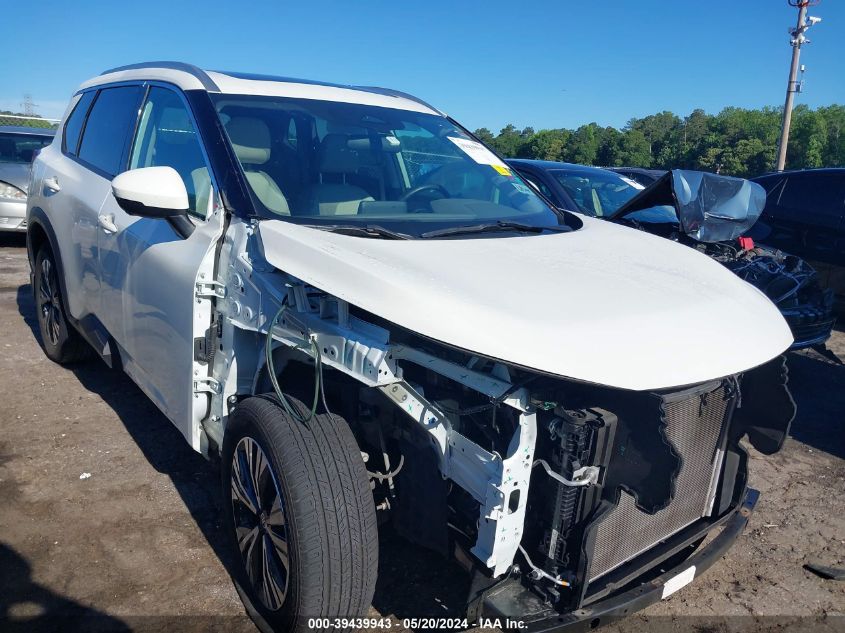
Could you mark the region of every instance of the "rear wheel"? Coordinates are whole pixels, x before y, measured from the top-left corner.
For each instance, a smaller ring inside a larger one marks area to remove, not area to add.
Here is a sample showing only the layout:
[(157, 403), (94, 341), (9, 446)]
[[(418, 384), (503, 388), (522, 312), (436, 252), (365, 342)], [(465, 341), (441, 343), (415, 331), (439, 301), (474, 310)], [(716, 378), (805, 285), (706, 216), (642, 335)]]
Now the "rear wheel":
[(84, 339), (67, 321), (59, 280), (61, 272), (58, 267), (51, 251), (48, 247), (42, 247), (37, 254), (34, 271), (34, 289), (36, 308), (42, 345), (48, 358), (60, 364), (68, 364), (89, 358), (91, 350)]
[[(378, 552), (375, 510), (362, 455), (346, 422), (338, 416), (318, 415), (305, 423), (293, 419), (273, 398), (261, 396), (243, 400), (231, 415), (222, 451), (223, 520), (236, 556), (236, 584), (249, 613), (263, 631), (314, 631), (310, 618), (356, 618), (366, 614), (374, 592)], [(308, 410), (300, 401), (289, 398), (296, 411), (304, 415)]]

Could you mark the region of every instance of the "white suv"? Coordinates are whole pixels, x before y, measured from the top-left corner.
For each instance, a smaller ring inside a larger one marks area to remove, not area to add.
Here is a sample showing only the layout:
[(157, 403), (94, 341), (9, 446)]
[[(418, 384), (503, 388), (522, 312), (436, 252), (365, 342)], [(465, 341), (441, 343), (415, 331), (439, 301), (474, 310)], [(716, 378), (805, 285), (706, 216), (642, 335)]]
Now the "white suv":
[[(44, 352), (64, 364), (95, 353), (129, 374), (198, 452), (221, 458), (224, 524), (241, 564), (234, 580), (248, 609), (260, 626), (277, 630), (334, 629), (367, 612), (377, 579), (377, 519), (390, 519), (398, 533), (459, 563), (472, 575), (467, 624), (484, 615), (506, 616), (546, 628), (599, 623), (667, 596), (715, 561), (741, 532), (757, 497), (746, 485), (746, 454), (739, 442), (745, 435), (764, 454), (779, 450), (794, 412), (781, 353), (793, 342), (786, 322), (764, 295), (703, 254), (656, 236), (554, 209), (495, 155), (443, 112), (407, 94), (382, 89), (200, 70), (187, 64), (157, 62), (113, 69), (83, 84), (74, 96), (54, 141), (34, 162), (28, 205), (28, 247)], [(719, 526), (722, 535), (699, 548), (706, 534)]]

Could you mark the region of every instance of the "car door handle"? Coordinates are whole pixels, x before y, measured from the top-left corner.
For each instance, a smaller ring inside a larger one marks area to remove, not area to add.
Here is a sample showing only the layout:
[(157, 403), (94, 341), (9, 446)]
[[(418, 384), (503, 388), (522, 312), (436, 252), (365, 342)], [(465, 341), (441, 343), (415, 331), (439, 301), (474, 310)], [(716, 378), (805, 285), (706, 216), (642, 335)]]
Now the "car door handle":
[(53, 192), (57, 192), (61, 190), (61, 188), (57, 179), (55, 176), (51, 176), (44, 179), (43, 184), (46, 189)]
[(118, 229), (114, 222), (114, 215), (98, 215), (98, 223), (106, 233), (115, 233)]

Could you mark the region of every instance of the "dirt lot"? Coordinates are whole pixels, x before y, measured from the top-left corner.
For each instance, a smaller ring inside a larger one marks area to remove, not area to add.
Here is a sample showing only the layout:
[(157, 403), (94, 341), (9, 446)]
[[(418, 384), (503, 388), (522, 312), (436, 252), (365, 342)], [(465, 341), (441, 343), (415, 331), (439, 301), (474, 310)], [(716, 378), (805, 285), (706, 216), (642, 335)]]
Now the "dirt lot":
[[(179, 434), (128, 379), (97, 362), (67, 370), (48, 361), (39, 348), (23, 238), (0, 236), (0, 386), (5, 396), (0, 415), (0, 631), (71, 630), (71, 621), (84, 630), (207, 631), (252, 631), (225, 568), (228, 564), (217, 520), (219, 499), (216, 469), (190, 450)], [(845, 366), (814, 351), (789, 357), (791, 385), (800, 409), (785, 450), (770, 459), (753, 454), (751, 484), (763, 493), (748, 530), (724, 559), (676, 595), (617, 625), (619, 630), (783, 630), (793, 624), (828, 631), (845, 630), (845, 582), (825, 581), (802, 568), (810, 560), (845, 568)], [(400, 543), (386, 530), (381, 536), (381, 576), (371, 615), (393, 616), (393, 630), (401, 630), (401, 618), (458, 615), (467, 588), (461, 574), (426, 553)], [(828, 346), (845, 360), (845, 332), (839, 331)]]

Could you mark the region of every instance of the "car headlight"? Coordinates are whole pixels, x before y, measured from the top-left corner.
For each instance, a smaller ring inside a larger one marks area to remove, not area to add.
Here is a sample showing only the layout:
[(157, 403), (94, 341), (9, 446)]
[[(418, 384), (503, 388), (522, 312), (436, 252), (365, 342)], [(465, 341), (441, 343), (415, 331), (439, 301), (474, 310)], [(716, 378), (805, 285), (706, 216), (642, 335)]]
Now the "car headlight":
[(27, 198), (26, 194), (20, 189), (6, 182), (0, 181), (0, 198), (18, 201), (25, 201)]

